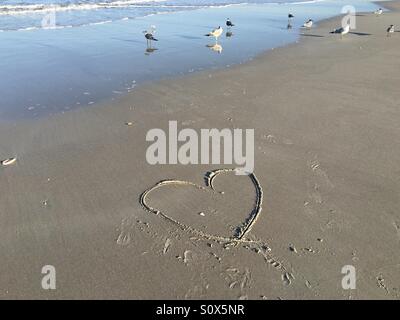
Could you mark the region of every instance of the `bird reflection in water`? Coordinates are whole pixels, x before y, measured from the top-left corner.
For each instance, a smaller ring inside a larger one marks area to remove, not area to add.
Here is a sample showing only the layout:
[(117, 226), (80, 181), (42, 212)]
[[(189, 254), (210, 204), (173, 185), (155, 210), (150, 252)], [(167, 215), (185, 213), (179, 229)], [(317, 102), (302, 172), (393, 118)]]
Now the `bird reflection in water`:
[(233, 32), (229, 31), (227, 31), (226, 34), (226, 38), (229, 38), (233, 36)]
[(149, 56), (150, 55), (159, 49), (155, 48), (149, 47), (147, 47), (145, 52), (144, 54)]
[(221, 52), (222, 54), (223, 48), (220, 44), (216, 43), (214, 44), (208, 44), (206, 47), (210, 48), (211, 50), (220, 54)]

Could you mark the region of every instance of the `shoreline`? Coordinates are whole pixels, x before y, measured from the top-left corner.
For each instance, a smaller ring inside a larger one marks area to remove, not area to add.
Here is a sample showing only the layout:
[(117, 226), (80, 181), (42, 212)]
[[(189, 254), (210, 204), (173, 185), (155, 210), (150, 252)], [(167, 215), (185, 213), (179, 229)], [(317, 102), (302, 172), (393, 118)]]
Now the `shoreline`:
[[(268, 52), (245, 64), (211, 72), (204, 72), (138, 87), (134, 94), (123, 97), (113, 104), (84, 108), (38, 120), (21, 120), (0, 125), (0, 158), (17, 157), (15, 165), (0, 168), (0, 247), (0, 298), (99, 299), (363, 299), (400, 299), (398, 244), (400, 240), (399, 191), (398, 167), (400, 152), (396, 147), (400, 132), (398, 126), (400, 118), (398, 84), (398, 33), (386, 38), (385, 29), (389, 22), (400, 18), (400, 2), (392, 2), (395, 10), (378, 17), (366, 13), (357, 18), (357, 34), (350, 34), (341, 39), (327, 33), (339, 24), (340, 16), (323, 22), (298, 44)], [(213, 183), (216, 190), (223, 190), (225, 194), (197, 193), (195, 189), (172, 186), (169, 190), (160, 188), (147, 195), (146, 206), (162, 210), (165, 216), (201, 232), (197, 234), (177, 228), (142, 208), (139, 196), (162, 180), (174, 179), (203, 187), (204, 173), (224, 167), (215, 165), (181, 165), (151, 166), (146, 161), (146, 132), (153, 128), (167, 129), (169, 120), (177, 120), (180, 128), (255, 128), (255, 172), (257, 176), (256, 194), (251, 179), (222, 174)], [(199, 234), (214, 235), (226, 239), (254, 208), (254, 202), (262, 198), (262, 210), (248, 235), (250, 241), (233, 247), (199, 236)], [(41, 268), (48, 263), (57, 269), (57, 290), (50, 292), (40, 288)], [(341, 290), (341, 267), (351, 264), (357, 268), (357, 290)]]
[[(222, 72), (225, 70), (233, 68), (240, 68), (245, 65), (255, 62), (256, 64), (258, 59), (264, 59), (275, 50), (289, 50), (294, 49), (298, 46), (302, 46), (307, 40), (307, 34), (304, 33), (300, 27), (297, 31), (298, 39), (294, 41), (275, 48), (271, 48), (257, 54), (246, 61), (238, 62), (228, 66), (220, 66), (208, 69), (195, 71), (193, 74), (189, 73), (167, 77), (138, 84), (135, 90), (139, 90), (144, 87), (145, 88), (152, 85), (156, 85), (162, 82), (175, 81), (173, 80), (183, 81), (188, 78), (198, 75), (204, 76), (211, 73)], [(375, 5), (380, 6), (390, 11), (388, 12), (399, 10), (396, 4), (397, 0), (383, 0), (379, 1), (372, 1)], [(129, 99), (130, 96), (135, 94), (135, 92), (131, 92), (111, 101), (105, 101), (96, 104), (92, 107), (105, 106), (113, 103), (117, 103)], [(344, 15), (340, 14), (334, 16), (316, 21), (317, 26), (313, 29), (321, 27), (319, 25), (325, 25), (336, 21)], [(367, 12), (361, 11), (356, 14), (369, 14), (372, 12)]]
[[(286, 11), (292, 8), (288, 5), (248, 5), (242, 8), (231, 7), (219, 9), (200, 9), (187, 12), (178, 12), (165, 16), (126, 21), (110, 26), (99, 26), (82, 32), (82, 40), (76, 39), (76, 31), (66, 29), (42, 31), (28, 39), (22, 35), (15, 35), (27, 48), (32, 47), (31, 55), (24, 55), (18, 46), (14, 49), (20, 51), (16, 58), (11, 59), (6, 55), (1, 57), (3, 74), (9, 81), (3, 81), (0, 92), (4, 97), (0, 107), (1, 120), (35, 119), (72, 110), (91, 107), (91, 105), (113, 103), (122, 96), (134, 91), (140, 86), (150, 85), (158, 81), (166, 81), (200, 72), (221, 70), (234, 65), (242, 65), (273, 48), (283, 47), (292, 41), (298, 41), (301, 32), (298, 28), (307, 15), (307, 11), (314, 12), (314, 20), (339, 12), (339, 3), (292, 5), (299, 12), (291, 31), (286, 30)], [(212, 21), (224, 20), (225, 15), (235, 16), (241, 26), (231, 38), (222, 37), (222, 56), (205, 48), (207, 42), (205, 38), (200, 36), (213, 26), (205, 27), (203, 23), (206, 17)], [(137, 30), (147, 23), (156, 24), (160, 29), (160, 41), (155, 46), (159, 49), (154, 52), (143, 55), (145, 44)], [(15, 43), (7, 36), (2, 40), (5, 46), (14, 47)], [(357, 7), (366, 8), (373, 7), (373, 3), (359, 3), (355, 1)], [(173, 25), (174, 19), (183, 19), (182, 26)], [(51, 42), (50, 54), (39, 49), (49, 47), (47, 42)], [(6, 64), (20, 66), (11, 72)], [(16, 87), (23, 91), (23, 95), (15, 94)], [(41, 55), (49, 55), (48, 60), (42, 62)], [(68, 45), (58, 39), (67, 38)], [(182, 28), (180, 33), (176, 34), (175, 28)], [(105, 40), (100, 38), (99, 34), (106, 34)], [(253, 37), (267, 40), (257, 42)], [(250, 20), (250, 16), (254, 16), (255, 21)], [(111, 49), (104, 50), (103, 46)]]
[[(135, 91), (142, 89), (146, 90), (148, 87), (162, 83), (172, 81), (183, 81), (186, 79), (197, 75), (202, 76), (223, 71), (234, 68), (240, 68), (245, 65), (255, 62), (260, 59), (264, 59), (275, 50), (289, 50), (294, 49), (298, 46), (305, 45), (308, 36), (301, 28), (296, 31), (297, 33), (298, 39), (294, 41), (275, 48), (266, 49), (266, 50), (245, 61), (238, 62), (228, 66), (218, 66), (202, 70), (197, 70), (192, 73), (178, 74), (167, 76), (157, 79), (145, 81), (136, 85), (134, 91), (122, 94), (123, 95), (115, 97), (90, 105), (85, 106), (81, 108), (95, 108), (106, 107), (112, 104), (117, 104), (125, 101), (135, 94)], [(386, 9), (392, 11), (399, 10), (395, 5), (391, 5), (392, 3), (396, 3), (396, 0), (392, 1), (383, 0), (379, 1), (371, 2)], [(319, 27), (336, 21), (344, 15), (339, 14), (328, 18), (316, 21), (317, 26), (312, 31)], [(358, 12), (358, 14), (369, 14), (372, 12), (365, 12)], [(66, 112), (76, 111), (78, 112), (83, 109), (80, 108)], [(59, 116), (62, 114), (55, 114), (54, 116)], [(27, 121), (34, 120), (32, 119), (27, 119)], [(258, 4), (249, 4), (255, 6)], [(41, 120), (41, 118), (36, 120)]]

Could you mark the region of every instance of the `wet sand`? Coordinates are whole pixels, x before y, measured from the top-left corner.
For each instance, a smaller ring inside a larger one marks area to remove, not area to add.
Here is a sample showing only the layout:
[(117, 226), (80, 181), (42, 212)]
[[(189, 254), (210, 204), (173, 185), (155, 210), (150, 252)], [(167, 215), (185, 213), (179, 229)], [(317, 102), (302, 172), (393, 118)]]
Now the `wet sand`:
[[(112, 105), (93, 106), (42, 119), (0, 123), (0, 160), (16, 156), (17, 162), (0, 169), (0, 298), (46, 298), (215, 299), (400, 299), (399, 270), (400, 219), (399, 180), (400, 149), (399, 68), (400, 32), (387, 37), (385, 28), (400, 21), (399, 2), (384, 5), (397, 10), (377, 17), (369, 13), (357, 15), (357, 30), (341, 38), (328, 32), (339, 25), (340, 18), (331, 19), (306, 32), (299, 43), (271, 51), (246, 64), (212, 72), (205, 72), (139, 87)], [(214, 178), (212, 190), (205, 185), (204, 173), (226, 167), (222, 165), (149, 165), (146, 161), (146, 133), (153, 128), (167, 128), (170, 120), (177, 120), (180, 128), (255, 128), (255, 180), (225, 172)], [(57, 290), (44, 291), (41, 287), (41, 270), (44, 265), (54, 265), (57, 272)], [(343, 290), (341, 268), (353, 264), (357, 272), (357, 290)], [(240, 241), (228, 241), (255, 210), (257, 218)], [(166, 185), (153, 191), (149, 188), (166, 179), (185, 182)], [(146, 201), (144, 207), (140, 197), (147, 190)], [(262, 211), (256, 210), (261, 193)], [(154, 214), (149, 208), (154, 208), (163, 214)]]

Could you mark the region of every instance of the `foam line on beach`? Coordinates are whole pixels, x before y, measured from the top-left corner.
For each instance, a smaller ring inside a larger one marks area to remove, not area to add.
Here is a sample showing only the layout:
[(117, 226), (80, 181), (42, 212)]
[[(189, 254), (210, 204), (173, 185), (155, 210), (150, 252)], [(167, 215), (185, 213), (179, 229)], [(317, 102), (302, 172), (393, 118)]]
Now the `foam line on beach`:
[(147, 8), (150, 3), (156, 3), (163, 2), (166, 0), (129, 0), (125, 1), (114, 1), (110, 2), (88, 3), (78, 3), (56, 4), (27, 4), (5, 5), (0, 5), (0, 15), (20, 15), (36, 13), (41, 13), (69, 11), (83, 11), (103, 9), (121, 8), (132, 7), (141, 7), (140, 4), (147, 4)]
[[(116, 1), (92, 3), (78, 3), (56, 4), (22, 4), (0, 5), (0, 15), (12, 15), (41, 14), (45, 14), (51, 12), (82, 11), (87, 11), (103, 9), (146, 8), (158, 8), (185, 9), (217, 8), (223, 8), (235, 6), (248, 5), (252, 4), (259, 5), (260, 3), (239, 2), (235, 3), (225, 3), (217, 4), (213, 3), (195, 4), (162, 4), (168, 0), (128, 0), (126, 1)], [(311, 0), (309, 1), (287, 2), (266, 2), (260, 4), (271, 5), (283, 5), (287, 4), (294, 5), (316, 3), (325, 1), (327, 0)]]
[(241, 3), (224, 4), (216, 5), (217, 4), (210, 5), (204, 4), (194, 5), (184, 4), (180, 5), (166, 4), (168, 5), (159, 4), (166, 0), (153, 0), (155, 1), (147, 0), (133, 1), (121, 1), (102, 3), (82, 4), (84, 3), (74, 4), (70, 4), (64, 5), (60, 4), (14, 5), (6, 5), (0, 6), (0, 15), (15, 15), (38, 14), (45, 14), (51, 12), (83, 11), (97, 10), (102, 9), (147, 8), (181, 9), (194, 9), (217, 8), (224, 8), (234, 6), (245, 5), (249, 4), (245, 2)]

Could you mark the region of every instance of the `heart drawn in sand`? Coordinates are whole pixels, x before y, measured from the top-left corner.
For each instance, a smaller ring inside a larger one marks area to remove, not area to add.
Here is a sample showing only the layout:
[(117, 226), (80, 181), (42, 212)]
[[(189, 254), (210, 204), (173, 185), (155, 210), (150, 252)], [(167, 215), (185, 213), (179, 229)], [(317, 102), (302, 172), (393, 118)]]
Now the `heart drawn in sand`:
[(169, 186), (190, 186), (202, 190), (206, 190), (217, 193), (218, 191), (215, 190), (213, 182), (220, 174), (234, 173), (237, 169), (219, 169), (208, 172), (205, 176), (205, 186), (201, 186), (188, 181), (174, 180), (163, 180), (157, 183), (153, 186), (142, 193), (140, 197), (140, 203), (145, 210), (160, 216), (167, 221), (173, 224), (182, 230), (187, 231), (207, 239), (228, 242), (238, 242), (247, 241), (245, 237), (249, 232), (257, 220), (262, 210), (263, 193), (262, 188), (257, 178), (254, 173), (249, 174), (248, 177), (251, 181), (255, 189), (256, 195), (255, 205), (245, 220), (236, 227), (233, 235), (229, 237), (205, 233), (205, 232), (181, 222), (162, 211), (151, 206), (147, 201), (148, 196), (157, 189)]

